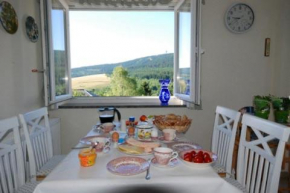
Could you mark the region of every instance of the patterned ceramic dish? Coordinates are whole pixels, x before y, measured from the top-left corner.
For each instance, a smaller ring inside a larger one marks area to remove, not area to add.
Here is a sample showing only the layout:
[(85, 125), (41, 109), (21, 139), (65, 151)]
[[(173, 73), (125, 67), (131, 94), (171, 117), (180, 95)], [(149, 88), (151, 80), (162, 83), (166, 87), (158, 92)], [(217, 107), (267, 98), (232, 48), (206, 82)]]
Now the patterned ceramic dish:
[(197, 144), (190, 142), (185, 142), (179, 141), (181, 142), (175, 142), (167, 145), (168, 147), (173, 149), (174, 150), (178, 152), (187, 150), (198, 149), (202, 149), (202, 147)]
[(152, 165), (157, 167), (164, 168), (171, 168), (176, 167), (179, 163), (178, 159), (177, 158), (170, 161), (167, 165), (163, 165), (159, 164), (158, 163), (156, 159), (157, 158), (153, 158), (151, 164), (152, 162)]
[(176, 137), (172, 140), (170, 141), (165, 140), (164, 136), (160, 136), (159, 138), (158, 136), (158, 140), (164, 143), (168, 143), (177, 142), (180, 140)]
[(143, 172), (146, 171), (149, 166), (149, 165), (148, 161), (142, 158), (138, 157), (121, 157), (117, 158), (108, 162), (107, 166), (107, 170), (112, 173), (114, 174), (126, 176), (135, 175)]
[(4, 1), (0, 3), (0, 20), (4, 28), (8, 33), (12, 34), (16, 33), (16, 32), (18, 28), (18, 20), (17, 15), (12, 5), (9, 3), (5, 1)]
[(33, 42), (37, 42), (39, 35), (38, 27), (36, 23), (35, 22), (34, 18), (30, 16), (28, 16), (26, 20), (25, 27), (26, 25), (26, 32), (29, 39)]
[(203, 151), (204, 153), (208, 153), (211, 157), (212, 158), (212, 162), (206, 163), (196, 163), (188, 161), (185, 161), (184, 159), (184, 155), (187, 153), (191, 152), (193, 150), (187, 150), (179, 152), (179, 154), (180, 160), (188, 166), (195, 168), (204, 168), (209, 167), (214, 163), (216, 162), (218, 157), (217, 156), (215, 153), (204, 150), (195, 150), (197, 154), (199, 151)]

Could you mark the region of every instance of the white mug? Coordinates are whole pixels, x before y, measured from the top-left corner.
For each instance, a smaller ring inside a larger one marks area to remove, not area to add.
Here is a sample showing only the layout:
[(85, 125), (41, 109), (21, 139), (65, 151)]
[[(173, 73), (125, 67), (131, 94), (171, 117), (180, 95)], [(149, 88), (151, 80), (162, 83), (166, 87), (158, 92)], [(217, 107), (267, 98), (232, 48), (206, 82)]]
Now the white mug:
[(154, 148), (153, 154), (158, 164), (162, 165), (166, 165), (174, 159), (176, 159), (178, 155), (178, 153), (169, 148), (165, 147), (156, 147), (158, 148)]
[(164, 140), (167, 141), (171, 141), (175, 139), (176, 137), (176, 130), (172, 129), (165, 129), (163, 130)]

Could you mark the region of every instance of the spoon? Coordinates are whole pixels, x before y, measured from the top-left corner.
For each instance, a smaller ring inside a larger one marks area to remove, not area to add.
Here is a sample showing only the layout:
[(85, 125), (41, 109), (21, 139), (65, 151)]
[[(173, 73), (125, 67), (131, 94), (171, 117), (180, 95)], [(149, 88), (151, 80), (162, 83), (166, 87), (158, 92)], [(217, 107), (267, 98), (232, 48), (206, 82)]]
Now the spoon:
[(148, 165), (149, 164), (147, 169), (145, 178), (146, 180), (150, 180), (151, 178), (150, 171), (150, 167), (152, 159), (151, 157), (148, 161)]

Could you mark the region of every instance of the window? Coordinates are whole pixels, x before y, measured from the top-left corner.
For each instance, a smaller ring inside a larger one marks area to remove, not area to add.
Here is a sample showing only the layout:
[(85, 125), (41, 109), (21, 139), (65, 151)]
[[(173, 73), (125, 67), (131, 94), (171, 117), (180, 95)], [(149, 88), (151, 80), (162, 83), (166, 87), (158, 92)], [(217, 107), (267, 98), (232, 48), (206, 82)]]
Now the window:
[(200, 56), (201, 52), (200, 47), (200, 16), (199, 1), (190, 0), (191, 2), (186, 1), (182, 1), (177, 5), (175, 7), (175, 72), (175, 83), (174, 87), (175, 91), (175, 96), (185, 101), (199, 105), (200, 105)]
[[(72, 10), (70, 13), (70, 34), (71, 56), (71, 76), (72, 82), (73, 96), (158, 96), (160, 89), (159, 79), (168, 79), (173, 80), (174, 24), (174, 11), (118, 11), (114, 10), (110, 11), (76, 11)], [(171, 82), (170, 88), (173, 88)]]
[(45, 84), (45, 88), (50, 88), (45, 92), (46, 96), (45, 99), (46, 105), (58, 102), (67, 99), (71, 97), (70, 80), (70, 67), (68, 37), (69, 37), (67, 28), (68, 24), (67, 15), (67, 8), (58, 0), (54, 0), (50, 1), (47, 1), (45, 5), (42, 0), (42, 6), (47, 7), (47, 9), (43, 10), (42, 18), (50, 18), (52, 19), (46, 20), (46, 26), (51, 26), (51, 28), (46, 28), (44, 39), (43, 41), (45, 46), (43, 47), (43, 51), (45, 58), (44, 64), (45, 74), (44, 80)]
[[(132, 11), (137, 11), (143, 14), (152, 14), (157, 10), (164, 9), (172, 14), (174, 22), (174, 58), (174, 67), (171, 72), (174, 85), (172, 89), (174, 96), (188, 102), (200, 104), (200, 88), (199, 73), (200, 55), (199, 28), (200, 21), (199, 0), (181, 0), (174, 3), (174, 6), (162, 7), (162, 5), (148, 7), (144, 6), (136, 8), (132, 6), (126, 9), (126, 11), (122, 10), (122, 13), (132, 13)], [(78, 7), (69, 5), (70, 1), (62, 0), (49, 0), (43, 12), (48, 14), (43, 14), (43, 20), (47, 21), (45, 31), (47, 35), (45, 41), (45, 49), (46, 57), (44, 61), (46, 72), (46, 83), (49, 90), (47, 92), (47, 104), (51, 104), (68, 98), (72, 96), (71, 86), (71, 82), (77, 73), (83, 73), (79, 71), (72, 70), (72, 79), (70, 73), (70, 68), (71, 60), (70, 54), (71, 46), (69, 28), (69, 17), (74, 15), (68, 15), (69, 7), (72, 7), (70, 11), (72, 13), (77, 12)], [(114, 9), (114, 13), (117, 13), (114, 6), (105, 8), (102, 5), (102, 9), (107, 9), (100, 11), (96, 5), (86, 4), (90, 11), (94, 8), (100, 13), (104, 15), (112, 13), (109, 9)], [(120, 94), (110, 96), (139, 96), (138, 94), (128, 95), (121, 91)], [(85, 32), (79, 35), (79, 40), (87, 34)], [(111, 100), (117, 100), (120, 102), (120, 97), (112, 97)], [(145, 7), (151, 11), (138, 10)], [(92, 97), (99, 101), (102, 97)], [(173, 55), (172, 51), (164, 55)], [(148, 97), (142, 97), (141, 100), (146, 100)], [(73, 57), (80, 53), (73, 53)], [(143, 89), (149, 86), (144, 84)], [(112, 52), (110, 56), (114, 56), (114, 52)], [(149, 96), (146, 93), (141, 95)], [(136, 91), (137, 87), (132, 90)], [(103, 95), (93, 93), (100, 96)], [(87, 2), (82, 0), (82, 3)], [(129, 12), (127, 9), (132, 9)], [(92, 94), (90, 91), (88, 94)], [(90, 47), (89, 43), (87, 46)]]

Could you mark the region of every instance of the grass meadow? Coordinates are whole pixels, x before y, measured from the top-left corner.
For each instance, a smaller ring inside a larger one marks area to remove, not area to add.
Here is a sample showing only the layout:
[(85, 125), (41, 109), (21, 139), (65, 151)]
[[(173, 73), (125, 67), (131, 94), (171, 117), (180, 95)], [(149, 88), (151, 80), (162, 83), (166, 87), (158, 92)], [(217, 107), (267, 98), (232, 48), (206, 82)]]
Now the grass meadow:
[(89, 89), (98, 88), (102, 88), (110, 84), (110, 78), (108, 77), (104, 74), (100, 74), (96, 75), (92, 75), (80, 77), (72, 78), (72, 89)]

